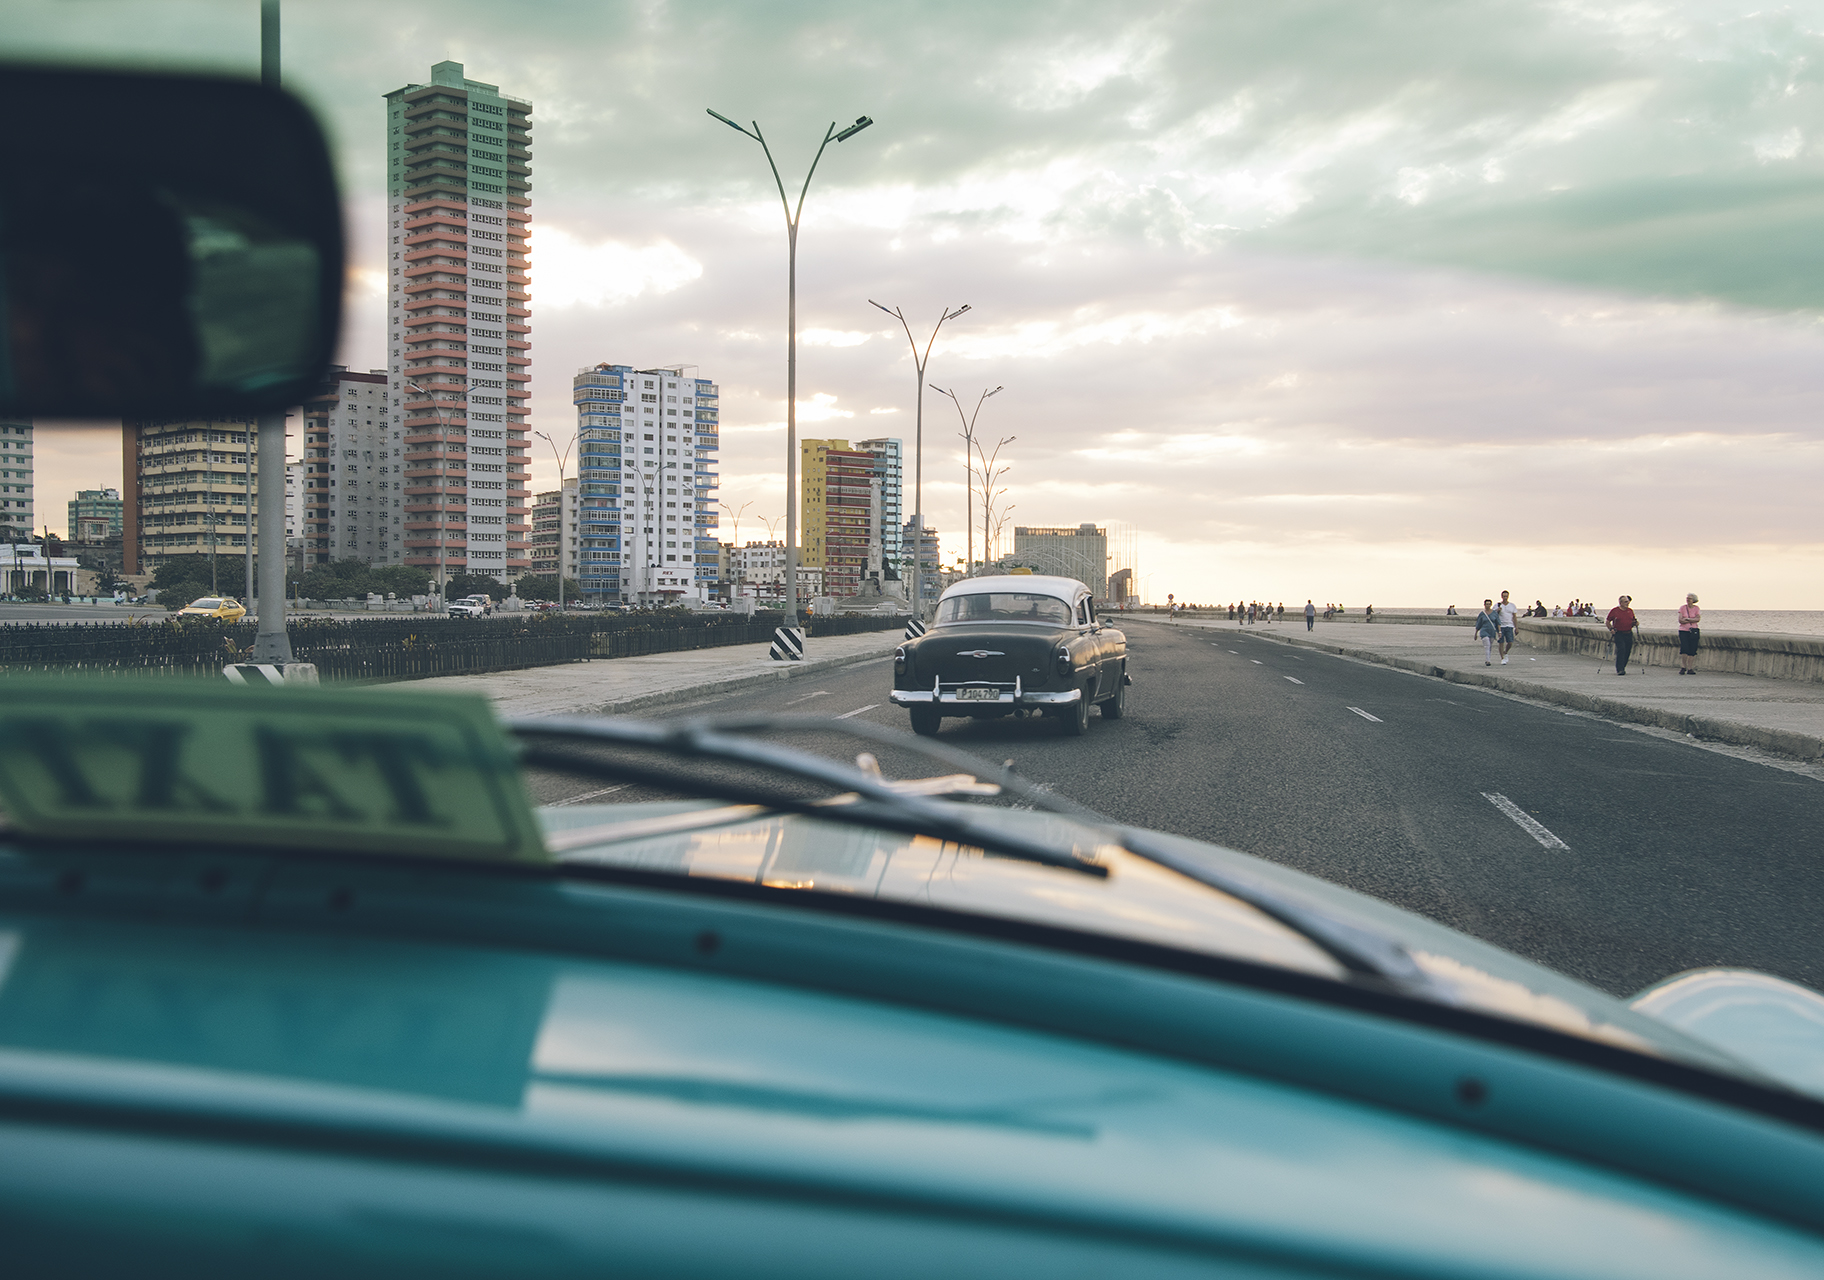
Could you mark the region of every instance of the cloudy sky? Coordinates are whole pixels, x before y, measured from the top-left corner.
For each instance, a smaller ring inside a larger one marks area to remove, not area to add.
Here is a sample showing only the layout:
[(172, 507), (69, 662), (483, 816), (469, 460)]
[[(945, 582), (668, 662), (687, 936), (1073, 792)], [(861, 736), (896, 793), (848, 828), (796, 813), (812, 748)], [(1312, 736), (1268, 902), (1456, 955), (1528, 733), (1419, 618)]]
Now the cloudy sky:
[[(1697, 589), (1713, 607), (1818, 608), (1824, 550), (1815, 512), (1824, 469), (1824, 4), (1766, 8), (1730, 3), (911, 3), (293, 2), (286, 6), (286, 83), (318, 109), (339, 150), (354, 258), (343, 359), (358, 369), (381, 365), (382, 95), (447, 58), (534, 105), (534, 425), (555, 435), (570, 431), (569, 376), (590, 362), (692, 363), (723, 387), (723, 499), (746, 510), (743, 541), (784, 510), (784, 225), (759, 147), (703, 114), (705, 106), (762, 125), (790, 182), (801, 176), (827, 124), (869, 114), (876, 126), (826, 153), (806, 208), (799, 269), (801, 435), (914, 437), (914, 379), (903, 334), (867, 300), (898, 304), (926, 330), (946, 304), (974, 307), (938, 339), (930, 379), (967, 397), (1004, 385), (981, 413), (984, 433), (1017, 437), (1004, 452), (1011, 523), (1123, 522), (1135, 528), (1152, 597), (1458, 604), (1502, 588), (1550, 603), (1628, 592), (1655, 608)], [(13, 0), (0, 53), (253, 72), (257, 69), (257, 0)], [(951, 402), (927, 395), (924, 506), (952, 554), (962, 553), (963, 469)], [(101, 431), (47, 429), (39, 449), (41, 512), (59, 512), (69, 489), (118, 480), (118, 445)]]

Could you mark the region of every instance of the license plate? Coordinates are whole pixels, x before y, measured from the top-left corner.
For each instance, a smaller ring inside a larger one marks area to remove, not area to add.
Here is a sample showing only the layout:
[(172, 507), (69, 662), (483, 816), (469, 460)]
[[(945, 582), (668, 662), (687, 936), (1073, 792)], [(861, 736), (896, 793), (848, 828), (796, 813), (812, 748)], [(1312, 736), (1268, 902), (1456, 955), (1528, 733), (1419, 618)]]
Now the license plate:
[(985, 687), (966, 687), (958, 690), (956, 696), (958, 701), (969, 700), (994, 701), (1000, 697), (1000, 689)]

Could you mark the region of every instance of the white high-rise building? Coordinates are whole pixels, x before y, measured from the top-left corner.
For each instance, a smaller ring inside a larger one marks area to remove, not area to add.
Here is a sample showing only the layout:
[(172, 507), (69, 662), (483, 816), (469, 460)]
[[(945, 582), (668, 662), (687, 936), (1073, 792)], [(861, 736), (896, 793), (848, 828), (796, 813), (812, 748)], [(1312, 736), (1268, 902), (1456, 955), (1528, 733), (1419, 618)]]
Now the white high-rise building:
[[(302, 536), (309, 565), (354, 558), (374, 564), (401, 564), (404, 558), (404, 449), (401, 426), (392, 421), (387, 370), (358, 373), (333, 365), (318, 395), (304, 405)], [(288, 466), (288, 518), (290, 514), (291, 478)]]
[(406, 450), (405, 563), (434, 572), (487, 574), (507, 583), (530, 568), (527, 417), (530, 357), (529, 232), (531, 103), (464, 76), (462, 64), (448, 60), (433, 66), (429, 85), (408, 85), (386, 95), (388, 158), (388, 360), (395, 422), (404, 428)]
[(857, 441), (857, 449), (873, 455), (875, 478), (879, 481), (881, 510), (878, 522), (878, 538), (884, 559), (897, 567), (903, 551), (903, 442), (897, 438), (877, 438)]
[(688, 596), (707, 600), (719, 584), (715, 454), (719, 448), (718, 389), (714, 382), (687, 374), (688, 365), (649, 369), (604, 363), (578, 370), (572, 385), (578, 413), (579, 537), (579, 583), (586, 597), (660, 603)]
[(33, 488), (34, 480), (32, 419), (23, 417), (0, 418), (0, 540), (22, 540), (30, 536), (34, 526)]

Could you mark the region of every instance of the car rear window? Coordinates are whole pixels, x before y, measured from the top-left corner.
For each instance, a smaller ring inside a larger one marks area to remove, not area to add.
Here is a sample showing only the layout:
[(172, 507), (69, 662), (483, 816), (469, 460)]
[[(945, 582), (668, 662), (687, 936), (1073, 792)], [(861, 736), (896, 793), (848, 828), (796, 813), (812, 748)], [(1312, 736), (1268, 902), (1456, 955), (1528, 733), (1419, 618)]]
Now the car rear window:
[(953, 596), (940, 601), (937, 624), (983, 621), (1011, 621), (1067, 624), (1071, 617), (1070, 608), (1059, 598), (1035, 593), (996, 592)]

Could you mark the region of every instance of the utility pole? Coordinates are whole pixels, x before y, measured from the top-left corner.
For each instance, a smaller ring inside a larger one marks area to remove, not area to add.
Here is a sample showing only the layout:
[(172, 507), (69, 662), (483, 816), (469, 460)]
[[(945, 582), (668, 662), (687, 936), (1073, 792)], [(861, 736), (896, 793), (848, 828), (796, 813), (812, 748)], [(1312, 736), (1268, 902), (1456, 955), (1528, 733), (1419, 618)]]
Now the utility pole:
[(564, 579), (566, 535), (564, 492), (568, 454), (577, 441), (573, 435), (560, 456), (551, 436), (543, 432), (535, 431), (535, 435), (546, 441), (558, 462), (560, 474), (560, 484), (558, 494), (558, 548), (556, 573), (557, 579), (557, 602), (560, 615), (564, 607), (563, 585)]
[(797, 532), (797, 441), (795, 416), (796, 398), (796, 247), (804, 200), (821, 155), (831, 141), (844, 142), (873, 123), (868, 116), (859, 116), (853, 125), (838, 131), (834, 122), (830, 124), (804, 180), (795, 212), (791, 205), (775, 163), (757, 121), (751, 121), (751, 130), (708, 108), (706, 113), (761, 144), (772, 171), (785, 213), (788, 237), (788, 318), (786, 519), (787, 523), (785, 585), (785, 628), (798, 627), (796, 580)]
[(243, 530), (245, 569), (245, 595), (242, 602), (247, 608), (252, 609), (254, 600), (254, 510), (252, 498), (252, 459), (255, 446), (254, 421), (244, 422), (243, 445), (244, 475)]
[[(261, 415), (258, 424), (258, 538), (261, 551), (258, 569), (258, 628), (251, 658), (257, 664), (285, 664), (294, 661), (286, 627), (285, 573), (287, 553), (285, 533), (286, 413), (281, 410)], [(280, 89), (280, 0), (261, 0), (261, 80), (266, 89)], [(305, 679), (314, 679), (314, 665)], [(251, 543), (252, 524), (248, 528)]]
[[(447, 475), (448, 420), (440, 402), (419, 384), (408, 379), (402, 385), (428, 398), (439, 421), (440, 445), (437, 462), (440, 476)], [(448, 613), (447, 586), (446, 542), (448, 534), (447, 520), (440, 518), (438, 522), (438, 607)], [(447, 497), (447, 484), (440, 487), (437, 497), (441, 517)]]
[(911, 602), (915, 617), (923, 620), (922, 570), (924, 549), (922, 503), (922, 400), (929, 354), (942, 324), (971, 310), (971, 304), (965, 304), (953, 311), (945, 309), (921, 353), (902, 312), (897, 306), (891, 309), (869, 298), (870, 304), (899, 320), (908, 338), (915, 364), (917, 387), (915, 418), (915, 489), (913, 522), (914, 530), (914, 546)]

